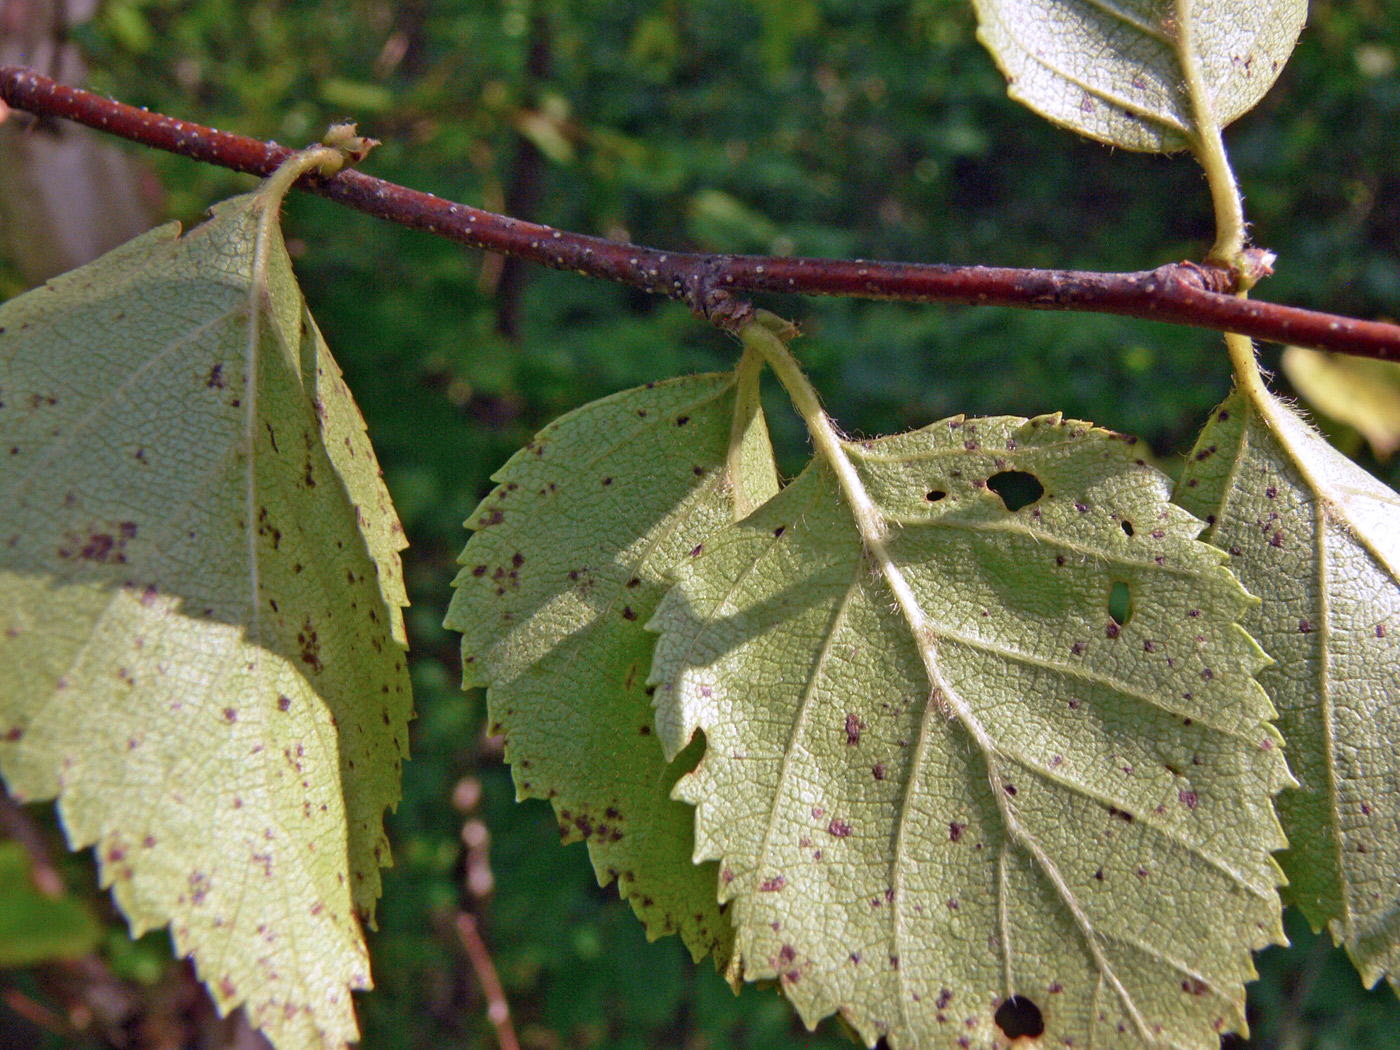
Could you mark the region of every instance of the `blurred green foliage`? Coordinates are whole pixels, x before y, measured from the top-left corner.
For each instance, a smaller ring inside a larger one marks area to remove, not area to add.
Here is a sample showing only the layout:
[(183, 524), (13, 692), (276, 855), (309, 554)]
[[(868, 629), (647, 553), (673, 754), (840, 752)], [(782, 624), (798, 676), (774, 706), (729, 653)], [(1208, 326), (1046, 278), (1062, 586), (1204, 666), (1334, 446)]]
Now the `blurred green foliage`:
[[(1120, 153), (1075, 138), (1010, 103), (963, 0), (109, 0), (92, 21), (70, 27), (104, 93), (182, 117), (299, 146), (348, 115), (383, 142), (363, 170), (458, 200), (573, 229), (667, 248), (1136, 270), (1204, 254), (1212, 238), (1208, 192), (1191, 160)], [(465, 519), (508, 454), (559, 412), (628, 385), (732, 362), (736, 345), (678, 307), (568, 274), (521, 269), (305, 197), (289, 201), (286, 228), (308, 299), (362, 407), (412, 544), (407, 561), (417, 718), (401, 807), (389, 823), (396, 854), (371, 946), (378, 990), (359, 1001), (367, 1045), (376, 1049), (494, 1046), (479, 989), (455, 940), (451, 915), (462, 905), (479, 912), (526, 1048), (849, 1046), (834, 1023), (805, 1034), (775, 991), (749, 988), (736, 1000), (708, 966), (692, 967), (674, 939), (650, 945), (615, 891), (596, 888), (582, 845), (561, 849), (547, 805), (515, 805), (510, 777), (483, 731), (483, 698), (459, 693), (456, 639), (440, 626)], [(1055, 410), (1145, 437), (1163, 458), (1182, 453), (1230, 381), (1218, 336), (1119, 318), (777, 298), (763, 304), (803, 324), (799, 351), (835, 417), (851, 432), (888, 432), (959, 412), (1027, 414)], [(1227, 133), (1257, 242), (1279, 252), (1279, 272), (1256, 295), (1368, 317), (1400, 317), (1400, 15), (1388, 0), (1318, 1), (1297, 52), (1271, 95)], [(1294, 923), (1295, 949), (1264, 953), (1251, 1007), (1257, 1048), (1400, 1047), (1400, 1004), (1389, 990), (1364, 993), (1347, 961)], [(173, 215), (193, 223), (212, 200), (249, 187), (245, 177), (152, 154)], [(463, 889), (462, 813), (450, 803), (462, 777), (479, 780), (495, 891), (478, 901)], [(805, 455), (796, 422), (774, 401), (774, 432), (789, 473)], [(1366, 462), (1394, 483), (1396, 466)]]
[(17, 967), (31, 965), (51, 959), (79, 957), (93, 950), (101, 936), (102, 928), (96, 916), (82, 899), (49, 887), (47, 892), (33, 881), (31, 858), (18, 842), (0, 841), (0, 967)]

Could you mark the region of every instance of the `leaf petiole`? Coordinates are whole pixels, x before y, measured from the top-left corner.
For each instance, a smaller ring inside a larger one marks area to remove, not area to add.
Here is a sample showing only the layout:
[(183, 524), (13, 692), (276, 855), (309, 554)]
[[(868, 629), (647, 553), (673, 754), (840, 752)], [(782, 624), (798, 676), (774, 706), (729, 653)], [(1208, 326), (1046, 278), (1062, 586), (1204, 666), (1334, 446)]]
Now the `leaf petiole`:
[(1193, 150), (1205, 171), (1215, 210), (1217, 238), (1207, 258), (1238, 269), (1237, 257), (1244, 248), (1246, 233), (1242, 200), (1239, 188), (1224, 147), (1220, 121), (1217, 116), (1195, 41), (1192, 0), (1178, 0), (1175, 23), (1177, 50), (1184, 78), (1184, 84), (1195, 119), (1196, 132)]

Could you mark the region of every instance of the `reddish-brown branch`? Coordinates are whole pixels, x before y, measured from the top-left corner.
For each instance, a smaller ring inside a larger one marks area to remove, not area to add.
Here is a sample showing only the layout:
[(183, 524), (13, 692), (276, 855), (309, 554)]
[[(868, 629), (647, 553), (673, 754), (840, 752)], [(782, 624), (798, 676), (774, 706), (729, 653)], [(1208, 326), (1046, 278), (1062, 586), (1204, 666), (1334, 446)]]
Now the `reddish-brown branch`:
[(501, 1050), (519, 1050), (519, 1044), (512, 1025), (508, 1003), (489, 952), (478, 930), (475, 917), (464, 911), (457, 914), (456, 927), (465, 951), (481, 985), (487, 1000), (487, 1016), (495, 1029)]
[[(1186, 262), (1133, 273), (1105, 273), (1010, 268), (676, 253), (618, 243), (512, 219), (347, 170), (329, 178), (306, 176), (299, 187), (394, 223), (447, 237), (469, 246), (621, 283), (681, 300), (718, 323), (731, 325), (747, 316), (751, 308), (736, 295), (760, 292), (822, 295), (1110, 313), (1239, 333), (1258, 339), (1389, 360), (1400, 360), (1400, 326), (1239, 298), (1230, 293), (1228, 274)], [(267, 176), (295, 150), (156, 114), (62, 85), (25, 68), (0, 68), (0, 98), (8, 105), (42, 117), (62, 117), (149, 146), (254, 175)]]

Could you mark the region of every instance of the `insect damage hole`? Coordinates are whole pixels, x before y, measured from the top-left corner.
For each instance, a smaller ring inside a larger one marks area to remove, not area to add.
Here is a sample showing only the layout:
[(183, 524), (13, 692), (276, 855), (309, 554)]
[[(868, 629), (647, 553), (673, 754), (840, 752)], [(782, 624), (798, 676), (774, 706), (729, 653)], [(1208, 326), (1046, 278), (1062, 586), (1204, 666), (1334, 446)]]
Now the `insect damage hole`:
[(1043, 1034), (1045, 1027), (1041, 1009), (1030, 999), (1020, 995), (1013, 995), (998, 1007), (994, 1015), (994, 1020), (1006, 1037), (1013, 1040), (1024, 1037), (1037, 1038)]
[(1117, 580), (1111, 586), (1108, 599), (1108, 613), (1111, 620), (1119, 627), (1127, 626), (1134, 613), (1131, 590), (1128, 584)]
[(1020, 470), (998, 472), (987, 479), (986, 487), (1001, 498), (1008, 511), (1015, 512), (1038, 501), (1044, 494), (1044, 487), (1034, 474)]

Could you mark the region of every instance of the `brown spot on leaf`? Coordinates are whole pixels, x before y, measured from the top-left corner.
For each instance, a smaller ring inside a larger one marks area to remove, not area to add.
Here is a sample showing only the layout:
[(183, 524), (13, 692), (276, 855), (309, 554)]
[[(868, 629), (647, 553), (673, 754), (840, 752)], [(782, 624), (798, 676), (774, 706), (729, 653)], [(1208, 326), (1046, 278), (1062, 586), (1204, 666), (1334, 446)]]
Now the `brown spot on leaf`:
[(855, 746), (859, 744), (861, 732), (867, 725), (852, 711), (846, 715), (845, 722), (846, 741), (848, 746)]
[(323, 668), (319, 655), (319, 641), (317, 633), (309, 617), (308, 617), (297, 637), (298, 644), (301, 648), (300, 655), (303, 662), (315, 673), (319, 673)]

